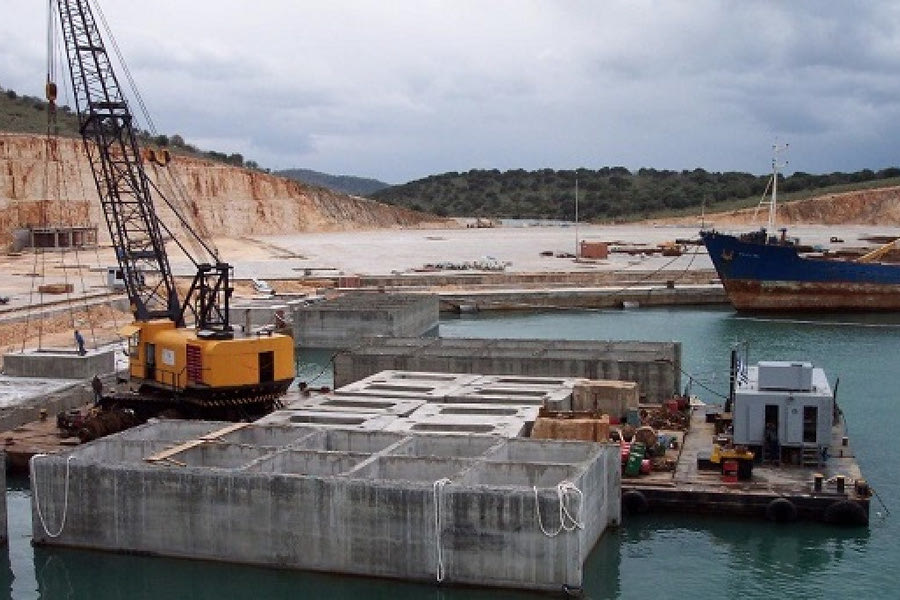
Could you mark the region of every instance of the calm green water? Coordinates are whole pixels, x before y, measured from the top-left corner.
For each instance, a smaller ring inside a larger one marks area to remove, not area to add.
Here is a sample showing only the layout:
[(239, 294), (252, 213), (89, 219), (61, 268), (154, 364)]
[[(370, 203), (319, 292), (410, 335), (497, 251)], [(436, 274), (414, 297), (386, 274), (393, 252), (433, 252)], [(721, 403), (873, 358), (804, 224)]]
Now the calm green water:
[[(603, 536), (586, 564), (586, 595), (591, 598), (848, 598), (897, 598), (900, 581), (900, 529), (898, 435), (900, 428), (898, 357), (900, 350), (900, 317), (855, 317), (764, 320), (740, 318), (728, 309), (642, 309), (630, 311), (568, 312), (494, 316), (474, 316), (442, 321), (440, 335), (448, 337), (675, 340), (683, 342), (683, 384), (694, 379), (694, 391), (709, 401), (726, 392), (730, 345), (742, 341), (749, 342), (750, 360), (809, 360), (825, 369), (833, 386), (839, 376), (839, 400), (849, 422), (850, 434), (865, 475), (894, 514), (887, 515), (877, 500), (873, 502), (871, 525), (867, 530), (830, 528), (811, 524), (780, 526), (763, 522), (667, 515), (635, 518)], [(0, 555), (0, 596), (5, 589), (14, 598), (90, 598), (105, 599), (195, 598), (220, 600), (224, 598), (432, 598), (436, 599), (527, 598), (531, 595), (507, 592), (450, 589), (365, 579), (345, 578), (179, 560), (133, 557), (69, 550), (33, 549), (30, 544), (30, 497), (26, 481), (10, 480), (7, 491), (10, 543), (9, 554)], [(317, 375), (329, 354), (319, 351), (304, 357), (306, 374)], [(331, 377), (326, 373), (315, 385), (326, 385)]]

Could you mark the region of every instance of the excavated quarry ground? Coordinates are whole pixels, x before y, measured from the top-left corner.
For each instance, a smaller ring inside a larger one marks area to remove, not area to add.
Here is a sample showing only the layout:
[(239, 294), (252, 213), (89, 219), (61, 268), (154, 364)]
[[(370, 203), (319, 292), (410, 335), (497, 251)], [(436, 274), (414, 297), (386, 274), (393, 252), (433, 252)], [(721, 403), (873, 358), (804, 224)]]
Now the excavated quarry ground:
[[(675, 279), (686, 270), (713, 270), (703, 246), (688, 246), (682, 257), (613, 253), (607, 260), (585, 261), (541, 255), (544, 251), (573, 254), (577, 235), (578, 240), (601, 241), (624, 247), (650, 247), (680, 239), (697, 239), (699, 226), (644, 224), (623, 226), (578, 226), (549, 226), (478, 229), (385, 230), (311, 233), (216, 240), (223, 257), (235, 266), (235, 295), (237, 299), (255, 296), (250, 278), (265, 278), (278, 293), (314, 293), (316, 276), (414, 274), (426, 264), (474, 262), (489, 256), (506, 265), (506, 273), (576, 273), (588, 271), (608, 271), (627, 275), (660, 271)], [(109, 306), (116, 297), (124, 308), (123, 295), (112, 295), (106, 287), (106, 269), (116, 261), (111, 247), (79, 252), (48, 252), (41, 254), (0, 255), (0, 296), (10, 297), (7, 304), (0, 306), (0, 352), (6, 353), (28, 348), (74, 348), (73, 328), (80, 328), (90, 349), (121, 340), (116, 331), (131, 320), (130, 313)], [(876, 246), (865, 237), (900, 236), (899, 227), (863, 225), (799, 225), (790, 228), (790, 234), (804, 243), (837, 249), (864, 249)], [(193, 273), (193, 266), (171, 249), (170, 258), (174, 272), (186, 281)], [(72, 294), (37, 294), (38, 284), (71, 283), (75, 289)], [(749, 227), (745, 225), (721, 225), (719, 230), (746, 231)], [(443, 271), (464, 274), (478, 272), (474, 270)], [(467, 286), (449, 286), (464, 292)], [(831, 237), (841, 238), (842, 242), (831, 242)]]

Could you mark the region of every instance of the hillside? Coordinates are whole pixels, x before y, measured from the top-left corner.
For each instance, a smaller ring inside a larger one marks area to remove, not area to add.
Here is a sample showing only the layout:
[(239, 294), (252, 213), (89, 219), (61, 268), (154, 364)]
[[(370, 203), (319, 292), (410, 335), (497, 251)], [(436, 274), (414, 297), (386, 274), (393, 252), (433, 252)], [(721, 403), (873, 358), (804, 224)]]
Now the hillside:
[(374, 179), (343, 175), (336, 176), (308, 169), (288, 169), (273, 172), (274, 174), (296, 180), (310, 185), (324, 187), (336, 192), (350, 195), (367, 196), (386, 188), (390, 185)]
[[(734, 172), (708, 172), (702, 169), (672, 171), (643, 168), (633, 172), (623, 167), (606, 167), (598, 170), (583, 169), (563, 171), (547, 169), (535, 171), (514, 170), (502, 172), (497, 170), (474, 170), (463, 173), (444, 173), (382, 190), (371, 196), (377, 200), (443, 215), (574, 220), (576, 178), (579, 186), (579, 219), (583, 221), (608, 222), (668, 217), (680, 214), (699, 214), (703, 205), (707, 213), (757, 205), (771, 177)], [(834, 173), (818, 175), (797, 172), (779, 179), (779, 190), (786, 200), (837, 191), (897, 185), (900, 169), (890, 168), (876, 172), (865, 170), (854, 173)]]
[[(48, 124), (47, 105), (46, 101), (40, 98), (18, 95), (15, 91), (5, 90), (0, 86), (0, 131), (36, 134), (42, 134), (47, 132)], [(78, 135), (77, 119), (68, 107), (63, 106), (58, 108), (56, 122), (56, 134), (74, 137)]]
[[(210, 237), (235, 237), (280, 234), (308, 231), (343, 230), (424, 226), (436, 220), (432, 215), (382, 204), (362, 198), (346, 196), (251, 169), (240, 168), (196, 158), (177, 156), (166, 168), (148, 162), (148, 175), (164, 190), (182, 188), (189, 204), (180, 210), (198, 221), (198, 228)], [(107, 237), (94, 184), (80, 141), (72, 138), (48, 138), (37, 135), (0, 134), (0, 243), (9, 243), (12, 229), (30, 224), (76, 225), (98, 224), (102, 241)], [(156, 206), (161, 219), (167, 225), (176, 221), (166, 206)]]
[[(48, 104), (44, 99), (25, 95), (19, 95), (13, 90), (6, 90), (0, 85), (0, 132), (26, 134), (46, 134), (48, 130)], [(178, 134), (167, 135), (151, 133), (137, 128), (136, 133), (141, 147), (149, 147), (166, 148), (175, 153), (232, 165), (262, 170), (255, 161), (246, 159), (239, 153), (227, 154), (213, 150), (206, 151), (189, 144)], [(49, 128), (51, 134), (67, 137), (80, 138), (77, 117), (68, 106), (58, 106), (55, 122)]]
[[(779, 204), (777, 212), (777, 222), (784, 225), (805, 224), (840, 225), (845, 224), (876, 225), (890, 227), (900, 226), (900, 186), (828, 194)], [(755, 217), (756, 209), (752, 208), (705, 214), (705, 220), (717, 227), (732, 225), (745, 225), (765, 223), (767, 216), (767, 207), (763, 206)], [(672, 223), (697, 223), (697, 216), (666, 220)]]

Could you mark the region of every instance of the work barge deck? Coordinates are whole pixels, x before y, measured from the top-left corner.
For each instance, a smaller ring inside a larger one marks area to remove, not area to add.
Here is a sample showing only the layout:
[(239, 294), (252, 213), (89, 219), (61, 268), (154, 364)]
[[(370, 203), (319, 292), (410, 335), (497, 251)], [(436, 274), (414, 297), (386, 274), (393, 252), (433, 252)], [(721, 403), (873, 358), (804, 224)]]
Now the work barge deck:
[(710, 464), (710, 446), (717, 436), (714, 420), (708, 420), (708, 406), (694, 406), (691, 411), (689, 429), (685, 432), (664, 432), (678, 440), (677, 449), (668, 451), (675, 457), (676, 465), (672, 472), (657, 471), (636, 478), (622, 477), (623, 513), (626, 518), (650, 512), (664, 511), (714, 515), (727, 515), (767, 520), (784, 523), (795, 521), (816, 521), (838, 525), (861, 526), (868, 524), (871, 494), (846, 435), (843, 417), (833, 427), (828, 456), (813, 466), (769, 464), (753, 464), (751, 478), (727, 481), (719, 465)]

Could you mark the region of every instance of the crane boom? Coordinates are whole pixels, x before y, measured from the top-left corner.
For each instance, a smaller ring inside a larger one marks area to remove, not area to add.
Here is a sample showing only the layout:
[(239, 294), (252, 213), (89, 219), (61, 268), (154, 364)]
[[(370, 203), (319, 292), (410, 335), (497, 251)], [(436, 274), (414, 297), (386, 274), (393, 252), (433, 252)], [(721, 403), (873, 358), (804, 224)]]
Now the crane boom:
[[(235, 332), (229, 323), (232, 265), (219, 260), (217, 252), (204, 242), (145, 172), (135, 121), (115, 73), (95, 16), (95, 10), (105, 28), (107, 24), (99, 7), (92, 9), (93, 0), (51, 0), (58, 12), (82, 139), (136, 322), (119, 330), (128, 339), (129, 389), (104, 396), (103, 407), (128, 408), (145, 417), (170, 408), (183, 415), (210, 418), (243, 419), (270, 412), (295, 376), (293, 339), (269, 330)], [(165, 245), (170, 238), (192, 262), (197, 271), (184, 299), (180, 301)], [(157, 218), (154, 197), (170, 206), (187, 234), (196, 241), (207, 259), (199, 260), (187, 252), (184, 236), (178, 236)], [(48, 72), (48, 99), (55, 96), (56, 86)]]
[(185, 312), (192, 312), (198, 329), (227, 336), (231, 330), (228, 318), (228, 304), (231, 293), (230, 279), (232, 267), (226, 263), (199, 262), (188, 254), (198, 271), (183, 304), (179, 299), (152, 196), (152, 186), (145, 171), (135, 131), (134, 119), (113, 68), (89, 0), (56, 0), (74, 94), (80, 129), (105, 218), (136, 319), (142, 321), (163, 318), (171, 319), (177, 326), (185, 326)]

